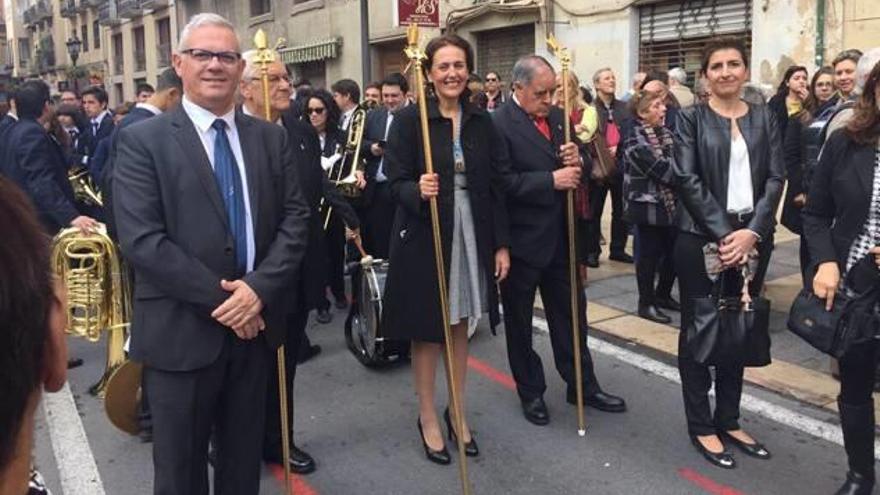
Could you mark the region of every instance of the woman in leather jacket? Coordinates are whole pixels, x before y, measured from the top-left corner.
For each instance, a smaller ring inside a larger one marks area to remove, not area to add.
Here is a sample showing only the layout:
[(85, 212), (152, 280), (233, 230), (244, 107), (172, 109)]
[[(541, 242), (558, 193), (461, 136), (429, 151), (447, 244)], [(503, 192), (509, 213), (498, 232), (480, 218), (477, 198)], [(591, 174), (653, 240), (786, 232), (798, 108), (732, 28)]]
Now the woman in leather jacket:
[(689, 433), (693, 444), (711, 463), (723, 468), (734, 468), (736, 463), (723, 442), (734, 445), (748, 455), (762, 459), (770, 458), (768, 450), (740, 427), (738, 422), (743, 380), (743, 366), (715, 366), (716, 408), (712, 416), (708, 394), (713, 380), (708, 366), (696, 363), (688, 347), (687, 332), (694, 323), (695, 299), (709, 296), (713, 291), (713, 281), (723, 273), (737, 293), (744, 282), (741, 267), (757, 256), (758, 264), (747, 290), (755, 296), (760, 293), (772, 249), (776, 209), (783, 189), (784, 167), (776, 123), (765, 106), (752, 105), (740, 99), (741, 90), (748, 78), (748, 62), (744, 47), (738, 40), (722, 38), (707, 44), (702, 61), (702, 74), (706, 79), (711, 92), (708, 102), (685, 109), (679, 114), (674, 170), (676, 190), (680, 199), (678, 218), (679, 231), (674, 250), (674, 262), (678, 271), (682, 310), (682, 318), (678, 361)]
[[(880, 63), (876, 63), (868, 77), (864, 91), (847, 126), (833, 133), (826, 143), (818, 163), (803, 213), (804, 233), (814, 266), (818, 268), (811, 285), (816, 296), (826, 300), (826, 308), (831, 309), (835, 303), (834, 297), (839, 288), (842, 272), (847, 275), (842, 290), (851, 294), (860, 293), (880, 282), (880, 272), (870, 267), (875, 264), (880, 267), (880, 184)], [(841, 384), (838, 405), (849, 469), (845, 483), (835, 494), (840, 495), (866, 495), (872, 493), (875, 482), (874, 462), (874, 440), (875, 418), (872, 394), (877, 364), (877, 339), (852, 345), (839, 361)]]

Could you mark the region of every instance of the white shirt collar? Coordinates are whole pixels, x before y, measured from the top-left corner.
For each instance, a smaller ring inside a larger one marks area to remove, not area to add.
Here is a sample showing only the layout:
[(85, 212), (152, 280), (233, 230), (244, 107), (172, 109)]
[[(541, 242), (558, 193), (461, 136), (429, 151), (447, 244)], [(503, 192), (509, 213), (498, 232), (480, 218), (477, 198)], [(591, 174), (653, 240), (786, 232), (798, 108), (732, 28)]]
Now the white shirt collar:
[(225, 120), (229, 129), (236, 128), (235, 123), (235, 111), (234, 107), (228, 112), (221, 116), (217, 116), (212, 112), (192, 102), (184, 95), (182, 100), (182, 104), (186, 113), (192, 121), (195, 126), (202, 132), (209, 132), (214, 121), (219, 118)]
[(105, 109), (105, 110), (100, 113), (96, 118), (90, 120), (94, 124), (100, 124), (107, 115), (109, 115), (109, 111)]
[(156, 106), (149, 103), (143, 102), (145, 103), (138, 103), (136, 104), (136, 108), (141, 108), (145, 109), (149, 111), (155, 115), (158, 115), (162, 113), (162, 110), (157, 107)]
[[(263, 118), (252, 113), (245, 104), (242, 104), (241, 108), (243, 113), (248, 116), (263, 120)], [(281, 118), (279, 117), (275, 122), (278, 126), (283, 126), (283, 122)]]
[(6, 115), (7, 115), (13, 119), (13, 120), (18, 121), (19, 119), (15, 111), (9, 110)]

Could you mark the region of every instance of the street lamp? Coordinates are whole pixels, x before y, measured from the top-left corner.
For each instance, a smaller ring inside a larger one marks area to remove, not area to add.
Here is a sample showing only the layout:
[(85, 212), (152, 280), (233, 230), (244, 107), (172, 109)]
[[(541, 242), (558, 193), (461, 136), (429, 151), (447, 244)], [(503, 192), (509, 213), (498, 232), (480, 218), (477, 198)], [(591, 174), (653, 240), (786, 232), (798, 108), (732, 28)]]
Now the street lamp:
[(68, 39), (66, 45), (72, 64), (72, 74), (74, 81), (74, 90), (78, 95), (78, 73), (76, 69), (76, 65), (80, 52), (82, 44), (81, 40), (77, 38), (75, 32), (73, 37)]

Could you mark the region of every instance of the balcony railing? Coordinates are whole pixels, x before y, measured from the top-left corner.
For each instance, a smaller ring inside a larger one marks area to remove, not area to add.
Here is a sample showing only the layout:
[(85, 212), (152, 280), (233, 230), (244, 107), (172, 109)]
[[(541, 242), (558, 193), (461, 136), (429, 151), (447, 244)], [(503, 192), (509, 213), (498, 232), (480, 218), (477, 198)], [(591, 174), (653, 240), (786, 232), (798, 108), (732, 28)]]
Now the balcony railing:
[(141, 0), (141, 7), (144, 9), (156, 9), (168, 6), (169, 2), (168, 0)]
[(61, 0), (60, 11), (60, 15), (65, 18), (73, 18), (76, 16), (77, 10), (76, 0)]
[(124, 71), (124, 61), (123, 57), (119, 56), (121, 57), (115, 57), (114, 60), (113, 67), (115, 76), (116, 75), (122, 75)]
[(99, 8), (102, 4), (107, 3), (108, 0), (82, 0), (86, 7)]
[(117, 14), (117, 4), (116, 0), (102, 0), (98, 8), (98, 23), (105, 26), (113, 26), (118, 24), (122, 21)]
[(144, 50), (135, 50), (135, 58), (134, 56), (135, 64), (135, 71), (146, 71), (146, 54)]
[(157, 63), (160, 68), (169, 67), (171, 66), (171, 57), (172, 51), (170, 43), (161, 43), (157, 45)]
[(123, 18), (135, 18), (141, 16), (143, 12), (140, 0), (116, 0), (117, 6), (117, 16)]
[(36, 7), (32, 6), (28, 8), (23, 12), (23, 20), (24, 24), (28, 26), (36, 23), (35, 14), (35, 8)]
[(37, 23), (44, 20), (49, 20), (52, 18), (52, 14), (51, 5), (45, 0), (40, 0), (34, 5), (35, 11), (35, 19)]

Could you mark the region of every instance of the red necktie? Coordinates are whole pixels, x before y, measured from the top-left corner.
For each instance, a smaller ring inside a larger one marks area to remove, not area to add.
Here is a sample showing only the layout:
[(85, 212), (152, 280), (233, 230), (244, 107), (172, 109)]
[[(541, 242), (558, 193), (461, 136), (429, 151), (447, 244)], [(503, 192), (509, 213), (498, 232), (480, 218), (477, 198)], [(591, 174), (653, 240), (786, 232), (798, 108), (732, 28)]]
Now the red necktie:
[(550, 126), (546, 118), (542, 117), (537, 117), (533, 120), (537, 128), (541, 133), (548, 141), (551, 140)]

